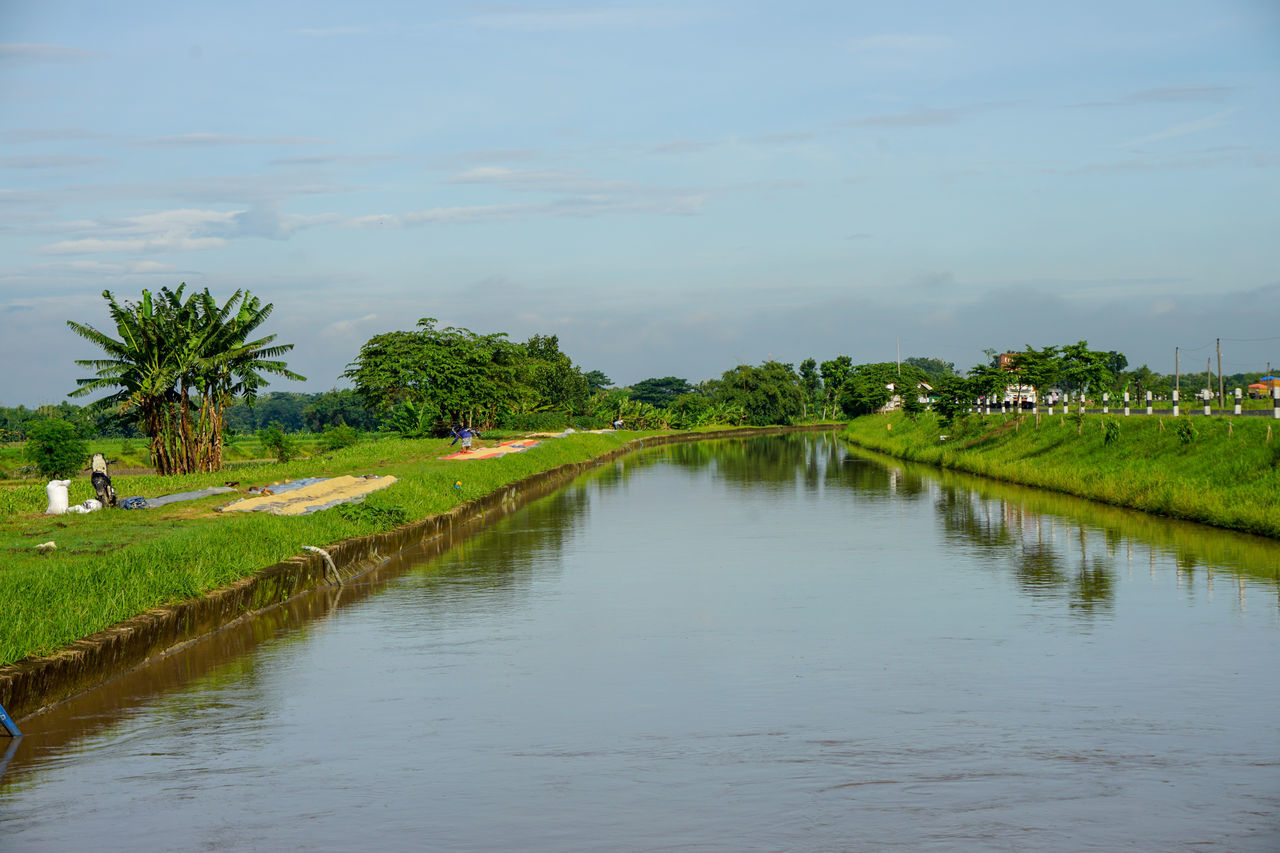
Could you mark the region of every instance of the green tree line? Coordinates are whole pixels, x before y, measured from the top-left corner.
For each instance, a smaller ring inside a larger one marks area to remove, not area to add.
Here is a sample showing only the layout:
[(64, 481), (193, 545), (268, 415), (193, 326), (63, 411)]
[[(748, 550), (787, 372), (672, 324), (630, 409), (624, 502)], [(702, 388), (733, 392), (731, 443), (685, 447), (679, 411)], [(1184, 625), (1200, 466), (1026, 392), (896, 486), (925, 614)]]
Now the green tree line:
[[(87, 406), (0, 407), (0, 442), (25, 440), (37, 420), (71, 423), (80, 437), (146, 437), (154, 466), (163, 474), (220, 469), (226, 436), (263, 431), (392, 430), (408, 436), (439, 435), (458, 425), (518, 430), (604, 427), (620, 421), (629, 429), (692, 428), (707, 424), (768, 425), (848, 418), (898, 404), (910, 413), (929, 405), (943, 413), (965, 410), (979, 397), (997, 398), (1019, 385), (1096, 397), (1104, 391), (1167, 396), (1176, 379), (1143, 366), (1130, 370), (1124, 353), (1091, 349), (1087, 342), (987, 352), (987, 360), (962, 371), (943, 359), (918, 355), (899, 362), (854, 363), (850, 356), (810, 357), (796, 365), (769, 360), (758, 365), (740, 364), (714, 378), (693, 382), (678, 376), (652, 377), (618, 389), (602, 371), (581, 369), (561, 348), (557, 334), (537, 334), (520, 343), (504, 333), (482, 333), (424, 318), (412, 329), (376, 335), (365, 342), (341, 376), (353, 386), (315, 394), (264, 391), (270, 377), (302, 380), (281, 358), (293, 348), (259, 332), (273, 308), (245, 290), (220, 303), (205, 289), (188, 293), (184, 284), (122, 302), (104, 290), (112, 332), (71, 320), (68, 327), (103, 350), (103, 357), (76, 361), (91, 371), (68, 396), (103, 395)], [(1247, 386), (1262, 376), (1260, 372), (1222, 377), (1228, 387)], [(1202, 382), (1189, 373), (1183, 383), (1198, 389)]]

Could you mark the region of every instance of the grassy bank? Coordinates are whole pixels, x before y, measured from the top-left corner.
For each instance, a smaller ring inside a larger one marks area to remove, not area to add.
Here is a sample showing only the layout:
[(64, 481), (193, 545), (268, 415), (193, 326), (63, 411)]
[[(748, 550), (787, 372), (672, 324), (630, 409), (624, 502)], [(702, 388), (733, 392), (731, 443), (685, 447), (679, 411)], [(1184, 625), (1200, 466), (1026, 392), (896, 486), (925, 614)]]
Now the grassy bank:
[(851, 422), (842, 434), (849, 442), (893, 456), (1164, 515), (1280, 538), (1280, 428), (1270, 419), (1195, 416), (1125, 418), (1121, 416), (1086, 415), (1081, 422), (1070, 416), (970, 416), (946, 428), (930, 412), (913, 421), (896, 414), (866, 416)]
[[(89, 453), (101, 452), (112, 461), (112, 470), (122, 472), (145, 469), (150, 467), (148, 440), (143, 439), (95, 438), (87, 441)], [(25, 442), (0, 443), (0, 484), (21, 484), (24, 480), (44, 482), (24, 454)], [(254, 436), (239, 436), (231, 438), (224, 448), (224, 461), (231, 466), (274, 458), (274, 452)], [(296, 450), (296, 456), (307, 457), (323, 453), (320, 434), (290, 434), (289, 438)]]
[[(150, 497), (239, 481), (239, 489), (300, 477), (373, 474), (397, 476), (399, 482), (370, 496), (353, 511), (332, 510), (285, 518), (254, 513), (217, 513), (216, 509), (239, 496), (227, 494), (145, 510), (107, 510), (81, 515), (43, 516), (46, 500), (43, 483), (0, 488), (0, 664), (50, 652), (147, 610), (205, 594), (301, 552), (302, 545), (325, 545), (352, 537), (385, 531), (407, 522), (437, 514), (536, 473), (598, 456), (641, 434), (580, 434), (545, 441), (525, 452), (491, 459), (457, 462), (437, 458), (457, 449), (444, 440), (387, 439), (285, 464), (249, 464), (218, 473), (174, 477), (120, 476), (113, 479), (118, 494)], [(94, 496), (87, 476), (74, 479), (69, 495), (73, 504)], [(53, 540), (58, 548), (45, 556), (36, 552), (34, 545)]]

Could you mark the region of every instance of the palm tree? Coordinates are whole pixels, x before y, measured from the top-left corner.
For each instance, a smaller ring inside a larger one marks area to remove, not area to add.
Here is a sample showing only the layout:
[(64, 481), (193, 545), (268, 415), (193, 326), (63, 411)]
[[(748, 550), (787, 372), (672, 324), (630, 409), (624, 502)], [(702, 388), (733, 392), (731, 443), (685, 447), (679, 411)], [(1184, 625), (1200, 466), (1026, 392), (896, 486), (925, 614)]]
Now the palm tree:
[(237, 397), (243, 397), (251, 406), (260, 389), (267, 384), (266, 374), (302, 381), (306, 378), (291, 371), (278, 357), (292, 350), (293, 344), (272, 344), (277, 336), (271, 335), (253, 340), (247, 340), (269, 317), (273, 310), (273, 304), (264, 304), (248, 291), (238, 291), (219, 309), (207, 290), (202, 293), (200, 306), (204, 332), (201, 338), (200, 356), (196, 362), (195, 377), (202, 396), (199, 437), (200, 453), (200, 470), (218, 470), (222, 467), (223, 433), (226, 407)]
[(68, 321), (70, 329), (105, 350), (107, 358), (78, 360), (76, 364), (96, 371), (96, 376), (77, 380), (78, 388), (68, 396), (79, 397), (103, 390), (114, 389), (112, 393), (94, 403), (101, 407), (114, 407), (122, 414), (136, 411), (144, 433), (149, 437), (152, 462), (160, 473), (171, 473), (175, 463), (171, 413), (174, 403), (173, 395), (177, 372), (164, 330), (163, 311), (158, 311), (150, 293), (144, 290), (140, 301), (120, 304), (109, 291), (103, 291), (109, 314), (116, 327), (118, 340), (89, 325)]
[[(108, 290), (103, 292), (120, 339), (113, 338), (88, 325), (67, 321), (72, 330), (101, 347), (109, 357), (75, 362), (96, 371), (97, 376), (78, 380), (73, 397), (114, 388), (94, 405), (116, 407), (122, 413), (137, 411), (145, 434), (150, 438), (152, 461), (160, 474), (219, 470), (222, 466), (222, 434), (225, 408), (237, 395), (251, 401), (266, 383), (263, 373), (302, 380), (276, 358), (292, 349), (292, 345), (272, 345), (275, 334), (251, 341), (246, 339), (270, 316), (273, 306), (239, 289), (220, 307), (207, 288), (184, 298), (185, 282), (176, 289), (162, 288), (156, 300), (144, 289), (140, 302), (119, 304)], [(193, 394), (199, 395), (199, 416), (192, 421)]]

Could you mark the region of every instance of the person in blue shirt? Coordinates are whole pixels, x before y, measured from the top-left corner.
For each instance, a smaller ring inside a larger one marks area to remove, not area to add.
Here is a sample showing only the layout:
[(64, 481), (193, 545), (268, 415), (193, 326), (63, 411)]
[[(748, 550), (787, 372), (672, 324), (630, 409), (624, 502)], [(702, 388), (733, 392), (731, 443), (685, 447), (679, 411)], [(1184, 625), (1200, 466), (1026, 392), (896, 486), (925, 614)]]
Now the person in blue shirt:
[(462, 451), (467, 453), (472, 452), (471, 446), (473, 436), (480, 436), (479, 431), (469, 427), (461, 427), (455, 426), (450, 431), (454, 438), (451, 446), (461, 440), (462, 446)]

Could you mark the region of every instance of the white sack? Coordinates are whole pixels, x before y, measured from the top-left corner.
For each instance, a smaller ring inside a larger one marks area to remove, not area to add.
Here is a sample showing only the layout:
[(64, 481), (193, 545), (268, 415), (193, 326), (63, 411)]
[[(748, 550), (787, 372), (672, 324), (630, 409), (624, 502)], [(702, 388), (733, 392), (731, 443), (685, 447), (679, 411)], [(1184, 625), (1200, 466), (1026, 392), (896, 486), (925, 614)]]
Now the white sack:
[(69, 500), (68, 493), (69, 480), (51, 480), (46, 488), (49, 505), (44, 514), (63, 514), (67, 512)]

